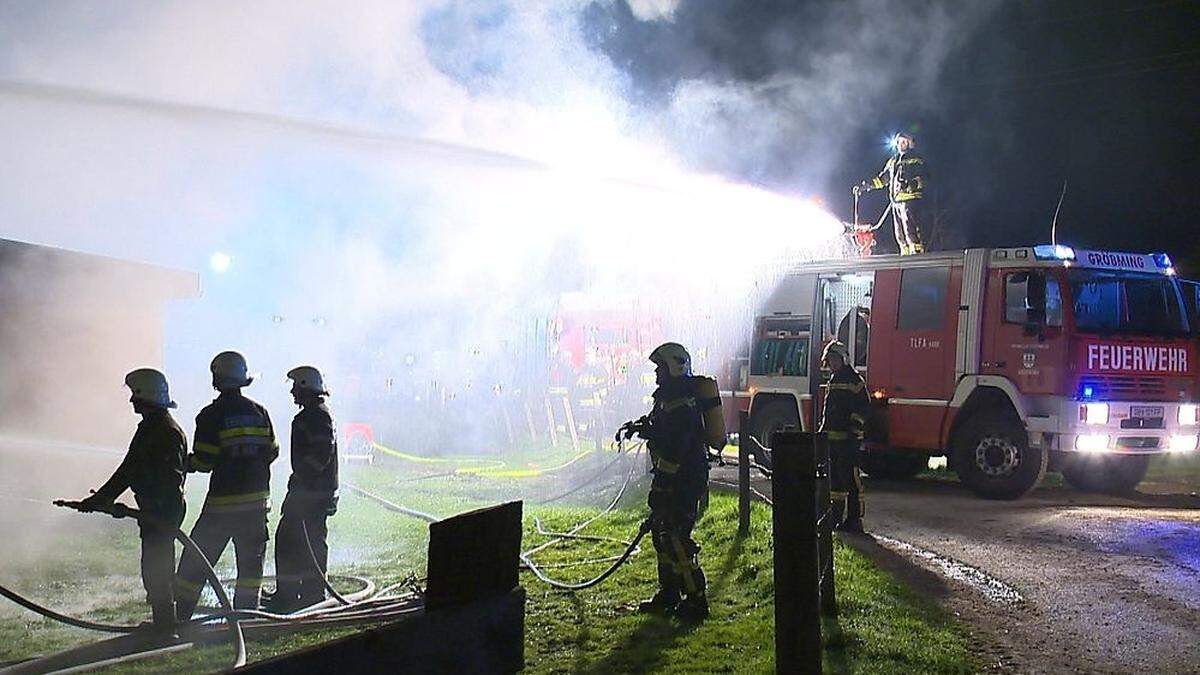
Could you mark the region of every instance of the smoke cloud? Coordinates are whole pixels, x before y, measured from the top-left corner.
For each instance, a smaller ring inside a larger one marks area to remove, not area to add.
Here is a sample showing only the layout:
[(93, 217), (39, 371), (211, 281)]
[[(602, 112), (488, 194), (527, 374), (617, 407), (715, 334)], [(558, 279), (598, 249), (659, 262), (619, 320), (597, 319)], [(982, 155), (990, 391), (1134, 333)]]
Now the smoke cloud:
[[(175, 305), (168, 315), (165, 365), (183, 411), (195, 411), (209, 398), (207, 362), (217, 350), (240, 348), (264, 377), (249, 393), (268, 402), (282, 427), (290, 406), (281, 374), (302, 361), (327, 369), (340, 414), (402, 429), (394, 399), (529, 389), (536, 384), (513, 373), (514, 363), (563, 360), (552, 334), (565, 297), (588, 296), (598, 308), (632, 308), (661, 322), (661, 335), (703, 347), (700, 368), (714, 369), (744, 341), (754, 300), (783, 262), (842, 253), (838, 221), (810, 200), (827, 182), (846, 139), (862, 132), (863, 114), (899, 94), (925, 95), (944, 62), (993, 4), (928, 3), (908, 11), (864, 0), (733, 20), (731, 4), (671, 1), (534, 3), (430, 0), (419, 2), (132, 3), (98, 10), (91, 2), (8, 4), (0, 12), (0, 132), (10, 156), (0, 188), (0, 220), (8, 237), (202, 271), (204, 297)], [(217, 251), (231, 260), (225, 272), (207, 266)]]

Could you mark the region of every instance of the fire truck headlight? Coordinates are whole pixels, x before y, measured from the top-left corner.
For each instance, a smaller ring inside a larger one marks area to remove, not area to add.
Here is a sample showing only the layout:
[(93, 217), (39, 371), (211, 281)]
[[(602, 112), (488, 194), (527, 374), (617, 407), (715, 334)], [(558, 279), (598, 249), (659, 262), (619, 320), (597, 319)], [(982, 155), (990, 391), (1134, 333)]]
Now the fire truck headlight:
[(1195, 435), (1173, 435), (1170, 439), (1168, 448), (1170, 452), (1174, 453), (1191, 452), (1196, 450), (1198, 437)]
[(1080, 451), (1089, 452), (1097, 452), (1107, 450), (1110, 440), (1108, 435), (1100, 434), (1092, 434), (1088, 435), (1080, 435), (1075, 438), (1075, 449)]
[(1108, 423), (1109, 413), (1109, 407), (1107, 403), (1085, 403), (1080, 405), (1080, 421), (1089, 425), (1099, 425)]
[(1198, 424), (1198, 410), (1200, 407), (1195, 404), (1181, 404), (1178, 411), (1178, 423), (1182, 426), (1189, 426)]

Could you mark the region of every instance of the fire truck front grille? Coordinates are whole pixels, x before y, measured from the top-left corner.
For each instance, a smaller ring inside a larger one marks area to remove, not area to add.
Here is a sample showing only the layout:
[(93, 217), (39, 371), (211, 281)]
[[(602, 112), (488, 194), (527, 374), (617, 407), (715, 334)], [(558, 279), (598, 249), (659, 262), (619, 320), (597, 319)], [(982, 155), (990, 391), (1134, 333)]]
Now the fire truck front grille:
[(1094, 398), (1100, 400), (1161, 400), (1166, 393), (1166, 386), (1162, 378), (1150, 376), (1136, 376), (1114, 375), (1089, 378), (1084, 379), (1082, 383), (1085, 388), (1090, 387)]

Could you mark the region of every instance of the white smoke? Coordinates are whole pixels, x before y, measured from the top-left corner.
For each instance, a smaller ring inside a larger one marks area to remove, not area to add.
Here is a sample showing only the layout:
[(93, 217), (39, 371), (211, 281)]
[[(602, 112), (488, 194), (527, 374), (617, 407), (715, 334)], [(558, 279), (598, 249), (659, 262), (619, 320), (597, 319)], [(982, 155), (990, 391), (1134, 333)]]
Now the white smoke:
[[(531, 317), (552, 315), (562, 293), (583, 292), (672, 312), (671, 337), (729, 345), (745, 337), (750, 301), (772, 262), (837, 251), (839, 224), (799, 192), (817, 183), (853, 125), (855, 108), (878, 104), (900, 77), (919, 92), (957, 42), (954, 30), (983, 12), (936, 4), (901, 14), (878, 2), (844, 3), (809, 34), (788, 37), (809, 43), (818, 56), (750, 86), (724, 77), (680, 81), (664, 108), (630, 103), (631, 77), (591, 45), (579, 18), (592, 2), (411, 1), (309, 2), (132, 3), (100, 9), (85, 1), (0, 6), (0, 137), (9, 154), (0, 188), (0, 235), (204, 271), (205, 298), (174, 309), (168, 333), (167, 366), (183, 410), (196, 410), (208, 397), (206, 366), (212, 353), (231, 346), (244, 350), (265, 379), (250, 393), (287, 410), (282, 373), (302, 361), (325, 367), (337, 394), (368, 398), (415, 357), (419, 369), (436, 363), (435, 378), (458, 385), (502, 368)], [(781, 167), (795, 178), (796, 195), (779, 195), (695, 171), (760, 177)], [(687, 2), (631, 2), (634, 16), (661, 25), (680, 19)], [(228, 272), (206, 269), (214, 250), (233, 257)], [(916, 45), (905, 38), (919, 23), (925, 40)]]

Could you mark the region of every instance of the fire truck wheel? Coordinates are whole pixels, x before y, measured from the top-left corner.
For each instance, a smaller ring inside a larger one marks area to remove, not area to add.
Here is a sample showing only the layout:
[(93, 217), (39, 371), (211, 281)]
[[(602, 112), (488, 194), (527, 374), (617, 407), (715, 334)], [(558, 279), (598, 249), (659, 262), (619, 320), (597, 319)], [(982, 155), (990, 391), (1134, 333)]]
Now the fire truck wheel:
[(1048, 463), (1048, 454), (1043, 448), (1030, 448), (1023, 424), (1015, 415), (985, 413), (967, 421), (956, 435), (954, 466), (960, 480), (981, 497), (992, 499), (1018, 499), (1030, 491), (1043, 479)]
[(886, 453), (864, 453), (861, 460), (861, 468), (869, 477), (888, 480), (907, 480), (913, 478), (927, 467), (929, 458), (925, 455), (911, 453), (890, 452)]
[(1150, 457), (1146, 455), (1104, 456), (1095, 456), (1075, 454), (1067, 457), (1062, 468), (1063, 478), (1074, 488), (1081, 491), (1115, 494), (1129, 493), (1134, 490), (1144, 477), (1149, 467)]
[[(768, 402), (761, 410), (756, 411), (751, 421), (751, 427), (753, 435), (763, 446), (772, 447), (772, 435), (776, 432), (787, 428), (800, 429), (800, 422), (794, 404), (784, 401), (777, 401)], [(759, 450), (756, 445), (751, 445), (752, 451), (758, 463), (768, 468), (772, 466), (770, 454)]]

